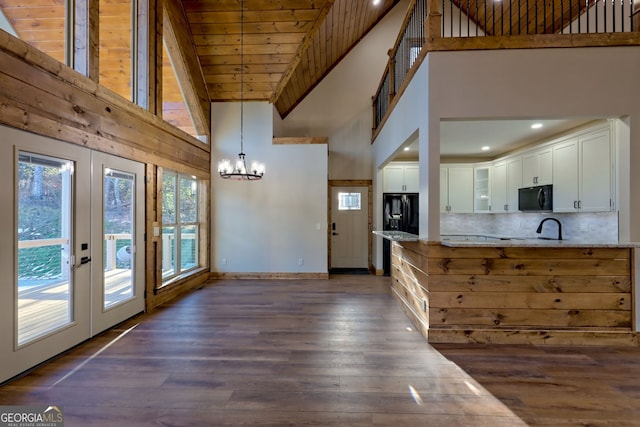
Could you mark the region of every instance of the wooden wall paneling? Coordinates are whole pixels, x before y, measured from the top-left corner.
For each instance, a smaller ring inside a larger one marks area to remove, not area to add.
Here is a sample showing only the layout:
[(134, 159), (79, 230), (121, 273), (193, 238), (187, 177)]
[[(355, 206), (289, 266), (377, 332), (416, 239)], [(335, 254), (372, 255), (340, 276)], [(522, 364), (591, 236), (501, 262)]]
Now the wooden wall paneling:
[[(15, 119), (1, 119), (5, 124), (78, 144), (102, 151), (142, 161), (152, 158), (160, 164), (171, 164), (179, 168), (198, 169), (197, 175), (209, 176), (209, 161), (208, 146), (197, 141), (199, 146), (188, 143), (189, 139), (177, 137), (177, 130), (132, 104), (123, 102), (113, 105), (92, 93), (86, 92), (20, 60), (0, 51), (1, 62), (0, 71), (6, 90), (0, 96), (7, 102), (3, 114), (8, 114), (10, 109), (17, 109)], [(82, 81), (83, 76), (76, 76), (75, 81)], [(49, 107), (56, 104), (55, 110)]]
[(505, 331), (490, 329), (456, 330), (439, 330), (431, 329), (428, 333), (430, 343), (467, 343), (471, 344), (478, 343), (486, 343), (495, 345), (504, 344), (532, 345), (539, 346), (548, 345), (571, 346), (579, 346), (596, 345), (613, 347), (620, 346), (640, 346), (640, 341), (637, 335), (625, 334), (603, 331), (593, 331), (587, 335), (581, 331), (567, 330), (555, 330), (533, 331), (520, 330), (509, 333)]
[(617, 276), (570, 276), (548, 275), (533, 276), (493, 275), (431, 275), (428, 279), (428, 289), (435, 292), (455, 291), (460, 292), (531, 292), (568, 293), (583, 292), (587, 293), (606, 292), (631, 292), (631, 282), (630, 277), (625, 275)]
[(180, 85), (181, 85), (185, 100), (192, 117), (197, 135), (207, 135), (207, 141), (210, 141), (210, 131), (211, 127), (210, 118), (210, 99), (206, 83), (204, 79), (197, 55), (194, 49), (194, 42), (189, 31), (183, 31), (189, 27), (181, 2), (169, 1), (164, 1), (163, 29), (165, 42)]
[(449, 292), (433, 292), (430, 301), (433, 307), (438, 308), (442, 307), (504, 309), (502, 308), (525, 309), (535, 308), (540, 309), (570, 309), (581, 310), (598, 309), (631, 311), (631, 302), (628, 293), (545, 293), (513, 292), (464, 292), (453, 291)]
[(426, 273), (432, 274), (442, 274), (519, 275), (564, 275), (589, 276), (597, 274), (612, 275), (628, 274), (630, 264), (628, 259), (624, 260), (615, 259), (611, 260), (604, 259), (600, 260), (568, 259), (448, 259), (428, 258)]
[[(6, 33), (0, 32), (0, 50), (16, 57), (27, 64), (39, 69), (43, 70), (79, 90), (86, 92), (108, 104), (110, 108), (118, 106), (139, 119), (152, 124), (168, 137), (180, 139), (180, 143), (187, 142), (201, 150), (210, 151), (209, 146), (165, 122), (160, 118), (146, 110), (139, 108), (108, 89), (101, 86), (92, 80), (81, 75), (45, 54), (33, 48), (24, 42), (11, 36)], [(162, 40), (159, 45), (162, 46)]]
[(161, 183), (161, 172), (158, 171), (158, 166), (148, 162), (145, 166), (145, 221), (146, 227), (145, 258), (145, 307), (146, 311), (150, 311), (153, 307), (153, 297), (158, 281), (162, 279), (161, 268), (161, 245), (162, 239), (154, 235), (154, 227), (162, 227), (158, 219), (158, 214), (161, 210), (159, 191), (159, 183)]
[(434, 329), (451, 327), (455, 329), (496, 328), (502, 328), (518, 330), (547, 329), (565, 329), (570, 328), (579, 329), (584, 332), (598, 330), (608, 330), (612, 328), (622, 328), (627, 332), (631, 332), (631, 315), (629, 311), (615, 310), (578, 310), (534, 309), (529, 310), (517, 309), (500, 309), (444, 308), (430, 307), (430, 327)]
[[(632, 330), (633, 320), (632, 268), (631, 261), (632, 251), (628, 248), (596, 248), (452, 247), (426, 242), (394, 242), (392, 246), (392, 292), (414, 324), (428, 325), (426, 336), (430, 342), (482, 342), (527, 343), (535, 342), (565, 344), (575, 342), (594, 345), (613, 341), (635, 346), (638, 341)], [(605, 332), (613, 335), (601, 335)]]

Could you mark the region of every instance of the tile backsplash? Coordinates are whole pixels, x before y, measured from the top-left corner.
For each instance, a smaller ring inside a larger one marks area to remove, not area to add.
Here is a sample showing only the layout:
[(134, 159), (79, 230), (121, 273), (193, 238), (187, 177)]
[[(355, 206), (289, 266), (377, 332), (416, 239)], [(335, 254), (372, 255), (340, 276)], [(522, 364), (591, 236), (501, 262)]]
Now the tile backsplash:
[(556, 218), (561, 222), (563, 239), (581, 243), (611, 243), (618, 242), (618, 212), (608, 212), (606, 213), (527, 213), (483, 214), (441, 214), (441, 235), (454, 234), (479, 234), (526, 238), (547, 237), (556, 238), (558, 233), (557, 224), (553, 221), (546, 221), (543, 227), (542, 234), (537, 234), (536, 229), (542, 220), (549, 217)]

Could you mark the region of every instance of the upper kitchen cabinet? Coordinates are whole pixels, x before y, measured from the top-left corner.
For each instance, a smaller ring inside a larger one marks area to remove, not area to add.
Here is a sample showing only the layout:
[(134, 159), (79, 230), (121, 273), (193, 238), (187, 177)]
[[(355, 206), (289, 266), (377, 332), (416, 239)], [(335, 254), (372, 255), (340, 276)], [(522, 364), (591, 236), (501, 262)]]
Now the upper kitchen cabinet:
[(419, 193), (419, 166), (418, 162), (392, 162), (383, 169), (383, 193)]
[(440, 211), (443, 213), (473, 213), (474, 207), (474, 167), (466, 165), (441, 165), (440, 174)]
[(613, 210), (612, 195), (613, 169), (611, 149), (611, 129), (607, 126), (595, 129), (554, 145), (553, 150), (554, 177), (553, 188), (553, 212), (604, 212)]
[(474, 168), (474, 212), (479, 213), (487, 213), (491, 211), (490, 186), (490, 166), (478, 166)]
[(498, 161), (492, 165), (491, 174), (491, 205), (490, 209), (492, 213), (518, 212), (518, 188), (522, 187), (522, 176), (523, 162), (521, 156), (516, 156)]
[(529, 187), (529, 186), (551, 184), (553, 179), (553, 156), (551, 147), (545, 147), (528, 153), (524, 154), (522, 158), (522, 170), (523, 174), (522, 181), (522, 186)]

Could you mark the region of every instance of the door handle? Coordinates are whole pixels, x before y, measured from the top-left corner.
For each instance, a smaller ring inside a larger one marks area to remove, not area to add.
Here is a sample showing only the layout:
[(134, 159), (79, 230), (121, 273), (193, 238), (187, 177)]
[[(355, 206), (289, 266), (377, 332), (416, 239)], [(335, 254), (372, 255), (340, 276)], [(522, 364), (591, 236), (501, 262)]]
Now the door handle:
[(336, 232), (332, 232), (332, 235), (336, 236), (334, 235), (338, 235), (340, 234)]
[(92, 261), (91, 260), (91, 259), (92, 258), (84, 256), (86, 257), (82, 257), (80, 263), (82, 265), (86, 264)]

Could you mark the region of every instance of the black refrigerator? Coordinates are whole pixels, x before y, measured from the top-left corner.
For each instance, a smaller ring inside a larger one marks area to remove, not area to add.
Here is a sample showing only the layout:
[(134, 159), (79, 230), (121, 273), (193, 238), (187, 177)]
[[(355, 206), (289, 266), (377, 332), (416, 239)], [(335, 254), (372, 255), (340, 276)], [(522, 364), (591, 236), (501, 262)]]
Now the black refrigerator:
[[(394, 230), (419, 235), (419, 216), (418, 193), (406, 193), (402, 194), (390, 193), (383, 193), (383, 231)], [(390, 241), (384, 238), (383, 243), (383, 267), (385, 275), (389, 275), (391, 267), (391, 256)]]

